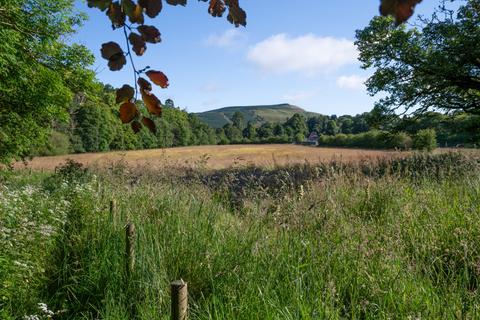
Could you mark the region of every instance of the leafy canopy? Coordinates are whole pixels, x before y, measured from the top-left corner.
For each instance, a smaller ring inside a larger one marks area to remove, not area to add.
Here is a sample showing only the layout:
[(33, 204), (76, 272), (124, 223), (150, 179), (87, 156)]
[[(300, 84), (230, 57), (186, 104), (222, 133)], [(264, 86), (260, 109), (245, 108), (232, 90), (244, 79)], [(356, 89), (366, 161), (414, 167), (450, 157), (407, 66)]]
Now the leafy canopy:
[(421, 17), (413, 29), (406, 26), (395, 27), (391, 18), (377, 17), (365, 29), (358, 31), (356, 44), (360, 52), (360, 59), (365, 69), (372, 68), (376, 70), (373, 75), (367, 82), (368, 89), (372, 96), (384, 91), (388, 94), (377, 103), (377, 109), (389, 112), (402, 108), (419, 113), (434, 109), (449, 111), (462, 110), (469, 113), (480, 114), (480, 0), (466, 0), (456, 11), (448, 10), (448, 1), (444, 0), (437, 11), (429, 19)]
[(0, 163), (8, 163), (13, 160), (28, 156), (36, 146), (44, 144), (53, 122), (67, 120), (67, 108), (72, 98), (72, 93), (88, 86), (89, 81), (94, 78), (94, 73), (84, 68), (95, 61), (90, 52), (84, 47), (77, 45), (65, 45), (63, 38), (73, 33), (75, 28), (80, 25), (85, 17), (74, 10), (73, 0), (0, 0)]

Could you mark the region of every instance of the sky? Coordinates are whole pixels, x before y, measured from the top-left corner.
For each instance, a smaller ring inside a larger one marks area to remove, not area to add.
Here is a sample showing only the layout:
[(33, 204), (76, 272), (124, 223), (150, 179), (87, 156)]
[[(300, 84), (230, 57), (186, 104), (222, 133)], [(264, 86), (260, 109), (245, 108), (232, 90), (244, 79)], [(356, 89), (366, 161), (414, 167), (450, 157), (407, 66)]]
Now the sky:
[[(145, 24), (157, 26), (162, 35), (162, 42), (154, 45), (148, 44), (146, 53), (141, 57), (133, 56), (138, 70), (149, 65), (152, 69), (162, 71), (169, 76), (170, 86), (166, 89), (155, 89), (155, 94), (163, 101), (169, 98), (178, 106), (192, 112), (200, 112), (230, 106), (290, 103), (311, 111), (330, 115), (357, 114), (371, 110), (378, 97), (369, 97), (364, 82), (374, 70), (363, 70), (357, 59), (358, 53), (354, 45), (355, 30), (364, 28), (378, 12), (379, 0), (301, 0), (240, 0), (240, 4), (247, 13), (247, 27), (234, 28), (225, 18), (214, 18), (208, 15), (206, 2), (190, 0), (186, 7), (164, 5), (162, 12), (154, 19), (146, 18)], [(86, 1), (76, 0), (76, 7), (90, 17), (71, 40), (86, 46), (95, 54), (96, 62), (92, 67), (96, 72), (99, 80), (117, 87), (127, 84), (133, 85), (133, 74), (128, 64), (121, 71), (113, 72), (108, 69), (106, 61), (100, 57), (101, 44), (110, 41), (115, 41), (125, 47), (125, 42), (122, 29), (112, 30), (107, 15), (96, 8), (87, 8)], [(438, 0), (425, 0), (417, 8), (417, 14), (431, 14)]]

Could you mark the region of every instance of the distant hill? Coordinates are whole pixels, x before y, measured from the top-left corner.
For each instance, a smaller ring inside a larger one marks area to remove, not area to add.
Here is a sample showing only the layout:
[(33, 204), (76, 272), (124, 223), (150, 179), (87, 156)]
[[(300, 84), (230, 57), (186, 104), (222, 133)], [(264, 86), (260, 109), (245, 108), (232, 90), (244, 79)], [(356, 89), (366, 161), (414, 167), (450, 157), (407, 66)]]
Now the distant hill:
[(310, 117), (320, 115), (316, 113), (306, 111), (300, 107), (288, 104), (279, 104), (277, 105), (244, 106), (228, 107), (195, 114), (201, 119), (201, 120), (215, 128), (221, 128), (226, 124), (231, 122), (230, 120), (235, 112), (239, 111), (244, 115), (246, 123), (250, 121), (259, 125), (266, 122), (277, 123), (282, 123), (297, 113), (303, 114), (306, 118)]

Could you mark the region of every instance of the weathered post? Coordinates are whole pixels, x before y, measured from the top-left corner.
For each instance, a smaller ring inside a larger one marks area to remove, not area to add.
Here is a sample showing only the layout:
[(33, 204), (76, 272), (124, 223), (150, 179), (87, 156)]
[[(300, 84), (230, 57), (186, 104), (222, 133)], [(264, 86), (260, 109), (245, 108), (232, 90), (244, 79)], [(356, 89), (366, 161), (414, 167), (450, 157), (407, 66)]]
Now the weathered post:
[(135, 265), (135, 225), (132, 223), (128, 223), (126, 227), (126, 268), (127, 276), (129, 276), (133, 273)]
[(182, 280), (178, 280), (171, 283), (171, 320), (187, 320), (188, 316), (188, 290), (187, 283)]

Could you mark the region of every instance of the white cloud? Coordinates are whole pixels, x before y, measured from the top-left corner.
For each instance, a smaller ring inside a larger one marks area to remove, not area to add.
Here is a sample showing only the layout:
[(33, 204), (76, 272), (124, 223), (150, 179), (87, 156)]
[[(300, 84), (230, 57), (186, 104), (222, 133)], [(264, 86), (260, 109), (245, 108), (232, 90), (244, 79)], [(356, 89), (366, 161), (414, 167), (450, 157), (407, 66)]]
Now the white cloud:
[(337, 86), (343, 89), (359, 90), (364, 89), (365, 89), (365, 82), (366, 82), (368, 78), (359, 76), (360, 75), (353, 75), (349, 76), (342, 76), (338, 78), (336, 82)]
[(246, 35), (237, 29), (230, 29), (221, 34), (213, 34), (208, 37), (205, 42), (206, 45), (222, 48), (233, 48), (238, 47), (244, 45), (247, 39)]
[(326, 37), (322, 37), (312, 34), (308, 34), (297, 37), (290, 37), (285, 34), (278, 34), (264, 40), (251, 47), (247, 55), (247, 59), (259, 67), (265, 72), (279, 74), (298, 72), (310, 76), (321, 73), (327, 73), (335, 70), (343, 66), (356, 63), (358, 55), (356, 48), (353, 41), (341, 38)]

